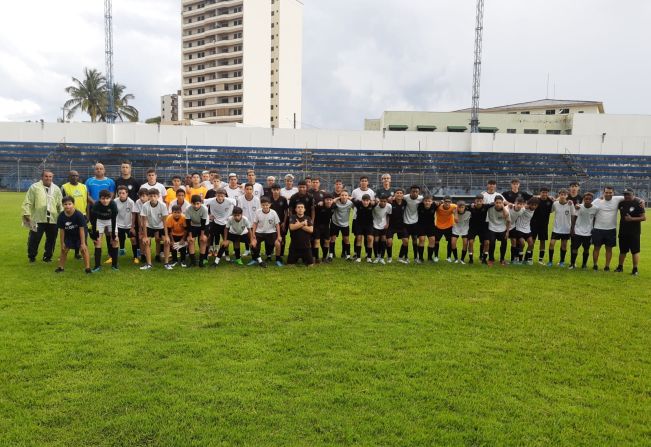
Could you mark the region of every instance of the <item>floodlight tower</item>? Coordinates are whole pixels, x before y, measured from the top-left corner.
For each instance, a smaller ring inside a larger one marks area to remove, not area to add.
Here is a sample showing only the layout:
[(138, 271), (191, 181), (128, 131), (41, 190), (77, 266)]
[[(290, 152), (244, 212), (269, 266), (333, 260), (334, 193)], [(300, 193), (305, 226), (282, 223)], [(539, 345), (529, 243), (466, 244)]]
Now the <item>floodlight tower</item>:
[(104, 0), (105, 42), (105, 54), (106, 76), (107, 99), (106, 122), (109, 123), (114, 123), (116, 117), (113, 85), (113, 46), (112, 23), (112, 0)]
[(475, 38), (473, 86), (471, 118), (470, 124), (471, 128), (471, 133), (479, 133), (479, 104), (480, 92), (481, 70), (482, 43), (483, 33), (484, 0), (477, 0), (476, 21)]

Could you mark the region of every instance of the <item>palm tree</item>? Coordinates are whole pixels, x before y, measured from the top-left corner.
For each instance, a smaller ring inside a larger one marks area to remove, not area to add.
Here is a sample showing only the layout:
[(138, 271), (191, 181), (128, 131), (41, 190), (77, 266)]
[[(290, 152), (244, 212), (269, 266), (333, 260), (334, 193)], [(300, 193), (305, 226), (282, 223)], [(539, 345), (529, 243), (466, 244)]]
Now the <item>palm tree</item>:
[(67, 118), (71, 119), (78, 110), (90, 114), (91, 122), (95, 122), (103, 115), (102, 104), (106, 102), (105, 98), (106, 96), (105, 78), (98, 70), (85, 68), (84, 73), (85, 78), (81, 81), (74, 77), (72, 79), (74, 84), (64, 89), (72, 98), (64, 103), (64, 109), (68, 109)]
[[(128, 93), (124, 93), (126, 86), (118, 83), (114, 83), (113, 86), (114, 110), (117, 118), (121, 121), (127, 120), (133, 122), (137, 122), (139, 119), (139, 113), (137, 109), (131, 105), (128, 104), (129, 101), (135, 99), (135, 95)], [(100, 118), (101, 122), (106, 120), (105, 113), (107, 108), (105, 107), (108, 95), (104, 95), (102, 103), (102, 113)]]

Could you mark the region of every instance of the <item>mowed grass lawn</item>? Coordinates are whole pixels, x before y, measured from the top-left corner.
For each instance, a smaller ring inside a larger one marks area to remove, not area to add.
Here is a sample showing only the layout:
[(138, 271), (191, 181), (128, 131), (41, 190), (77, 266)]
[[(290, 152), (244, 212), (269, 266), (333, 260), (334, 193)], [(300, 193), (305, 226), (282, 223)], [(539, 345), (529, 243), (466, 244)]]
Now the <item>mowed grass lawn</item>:
[(641, 277), (609, 273), (532, 266), (486, 267), (479, 265), (356, 265), (341, 261), (311, 269), (292, 267), (263, 269), (228, 265), (213, 269), (141, 272), (125, 260), (120, 271), (85, 276), (78, 261), (72, 261), (64, 274), (54, 275), (55, 264), (26, 263), (26, 230), (19, 225), (21, 194), (1, 193), (0, 223), (2, 227), (0, 322), (0, 445), (5, 446), (160, 446), (221, 445), (281, 446), (370, 445), (424, 446), (439, 445), (650, 445), (651, 437), (651, 225), (645, 223)]

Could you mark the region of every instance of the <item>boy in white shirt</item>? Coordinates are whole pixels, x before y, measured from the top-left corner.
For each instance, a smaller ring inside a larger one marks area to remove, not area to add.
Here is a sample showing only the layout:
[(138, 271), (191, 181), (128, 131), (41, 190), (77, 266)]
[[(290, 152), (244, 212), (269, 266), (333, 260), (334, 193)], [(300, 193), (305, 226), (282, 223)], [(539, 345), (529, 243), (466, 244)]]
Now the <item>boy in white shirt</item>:
[(129, 191), (126, 185), (117, 186), (117, 197), (114, 201), (118, 208), (117, 223), (119, 246), (119, 256), (125, 256), (125, 244), (127, 236), (129, 237), (131, 242), (134, 260), (138, 258), (137, 248), (138, 248), (134, 226), (134, 218), (133, 211), (136, 204), (128, 197)]
[(549, 260), (547, 264), (548, 267), (553, 266), (554, 249), (556, 241), (561, 240), (561, 246), (559, 267), (564, 267), (567, 248), (567, 241), (570, 239), (572, 218), (574, 214), (574, 205), (567, 200), (568, 192), (566, 189), (560, 189), (558, 195), (558, 199), (554, 203), (552, 207), (552, 211), (554, 215), (553, 229), (549, 246)]
[(251, 239), (252, 259), (249, 265), (253, 265), (257, 264), (264, 268), (266, 265), (261, 256), (262, 245), (264, 242), (267, 259), (271, 259), (271, 252), (274, 251), (276, 258), (276, 265), (280, 267), (283, 266), (280, 253), (281, 243), (280, 220), (275, 211), (271, 209), (271, 203), (269, 197), (263, 196), (261, 200), (261, 208), (256, 211), (253, 222)]
[(252, 225), (248, 219), (243, 216), (242, 208), (234, 207), (232, 216), (227, 221), (224, 231), (222, 245), (215, 260), (215, 264), (218, 265), (218, 261), (224, 254), (228, 247), (230, 242), (232, 241), (235, 255), (235, 259), (234, 263), (237, 265), (243, 265), (240, 255), (240, 243), (246, 240), (250, 242)]
[(142, 206), (140, 215), (142, 219), (142, 241), (146, 259), (146, 264), (140, 267), (141, 270), (148, 270), (152, 268), (151, 247), (151, 238), (154, 238), (156, 243), (156, 253), (158, 258), (161, 251), (161, 246), (164, 241), (164, 234), (165, 218), (169, 215), (169, 211), (163, 202), (158, 200), (160, 195), (159, 190), (155, 188), (151, 188), (148, 193), (149, 197), (149, 201)]
[(593, 204), (594, 195), (590, 192), (586, 192), (583, 197), (583, 203), (575, 211), (572, 217), (571, 236), (571, 261), (569, 269), (573, 269), (577, 268), (576, 264), (579, 248), (583, 247), (583, 255), (582, 269), (586, 269), (589, 256), (595, 217), (599, 211), (599, 208)]

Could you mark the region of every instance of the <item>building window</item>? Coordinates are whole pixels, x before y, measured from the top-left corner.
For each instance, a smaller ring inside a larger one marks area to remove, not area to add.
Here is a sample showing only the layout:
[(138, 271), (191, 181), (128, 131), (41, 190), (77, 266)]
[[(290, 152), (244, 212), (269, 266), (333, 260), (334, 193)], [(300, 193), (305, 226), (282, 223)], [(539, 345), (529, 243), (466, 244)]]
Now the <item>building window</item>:
[(531, 113), (528, 111), (521, 111), (523, 112), (519, 112), (524, 115), (528, 115)]
[(516, 129), (507, 129), (507, 134), (516, 134)]
[(556, 114), (556, 110), (554, 109), (549, 109), (547, 110), (546, 111), (546, 115), (554, 115)]
[(537, 129), (524, 129), (524, 134), (538, 134), (539, 132), (539, 130)]
[(205, 106), (205, 100), (201, 100), (197, 101), (197, 106), (200, 107)]
[(198, 118), (205, 118), (205, 112), (199, 112), (198, 114)]
[(227, 98), (220, 98), (219, 100), (220, 104), (225, 104), (229, 103), (229, 99)]
[(569, 108), (565, 108), (560, 110), (560, 114), (568, 114), (570, 113), (570, 109)]
[(561, 134), (561, 130), (560, 130), (551, 129), (546, 131), (546, 134), (551, 135), (559, 135)]

